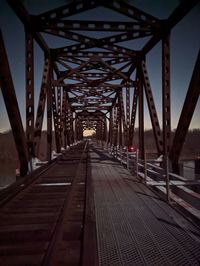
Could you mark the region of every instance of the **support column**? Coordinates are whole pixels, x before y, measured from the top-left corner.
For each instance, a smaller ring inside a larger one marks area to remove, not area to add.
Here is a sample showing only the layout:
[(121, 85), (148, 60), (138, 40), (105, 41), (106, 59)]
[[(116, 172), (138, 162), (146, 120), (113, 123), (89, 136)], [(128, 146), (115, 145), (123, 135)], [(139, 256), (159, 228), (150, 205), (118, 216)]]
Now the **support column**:
[(126, 92), (126, 119), (127, 133), (127, 137), (126, 135), (127, 141), (127, 147), (129, 146), (129, 142), (130, 130), (130, 88), (128, 84), (127, 83)]
[(112, 115), (113, 110), (111, 110), (110, 113), (109, 128), (108, 143), (111, 147), (112, 144), (112, 140), (113, 128), (113, 113)]
[(64, 134), (64, 148), (66, 149), (68, 144), (67, 141), (67, 132), (68, 114), (67, 99), (67, 95), (66, 95), (67, 93), (65, 89), (63, 87), (63, 97), (62, 112), (62, 119)]
[(125, 147), (127, 144), (127, 128), (125, 116), (124, 105), (122, 91), (120, 91), (120, 102), (121, 112), (123, 124), (121, 125), (123, 125), (123, 129), (124, 143)]
[(62, 114), (61, 109), (62, 111), (61, 100), (61, 87), (59, 87), (61, 86), (57, 87), (57, 114), (58, 122), (57, 120), (58, 126), (58, 131), (60, 146), (62, 146), (63, 145), (62, 140), (62, 122), (61, 124), (62, 118)]
[(187, 93), (181, 113), (177, 127), (175, 135), (173, 140), (173, 144), (170, 151), (170, 156), (169, 156), (172, 163), (172, 167), (175, 172), (179, 173), (178, 161), (181, 154), (182, 149), (192, 118), (193, 115), (199, 98), (200, 92), (200, 85), (199, 87), (200, 81), (200, 50), (198, 54), (198, 55), (190, 82)]
[(139, 67), (138, 75), (137, 80), (138, 85), (139, 103), (139, 153), (140, 159), (144, 159), (144, 98), (143, 85), (142, 81), (141, 68)]
[(47, 90), (48, 85), (49, 81), (50, 62), (50, 58), (46, 56), (44, 64), (42, 81), (41, 86), (39, 99), (37, 113), (35, 125), (34, 134), (34, 139), (35, 153), (38, 158), (39, 152), (40, 144), (42, 129), (43, 121), (45, 106)]
[(55, 139), (57, 152), (59, 153), (61, 148), (60, 141), (59, 133), (58, 124), (58, 116), (57, 109), (56, 100), (55, 91), (55, 87), (53, 87), (52, 90), (52, 101), (53, 115), (54, 123)]
[(28, 170), (28, 158), (26, 140), (24, 131), (21, 118), (17, 100), (15, 91), (11, 74), (10, 70), (7, 56), (5, 48), (1, 31), (0, 32), (0, 86), (2, 90), (2, 93), (4, 100), (10, 123), (12, 130), (13, 135), (20, 163), (20, 172), (21, 176), (23, 176), (27, 174)]
[[(52, 148), (52, 91), (51, 82), (49, 82), (49, 86), (47, 88), (47, 159), (50, 163), (51, 160)], [(49, 78), (51, 79), (50, 76)], [(50, 72), (51, 74), (51, 71)]]
[(34, 146), (34, 60), (33, 41), (33, 37), (31, 33), (26, 29), (25, 30), (25, 44), (26, 48), (25, 55), (26, 66), (25, 70), (26, 80), (26, 136), (27, 142), (28, 158), (30, 161), (32, 157), (35, 157)]
[(136, 86), (134, 90), (133, 101), (132, 106), (131, 121), (129, 132), (129, 145), (132, 145), (133, 143), (133, 138), (135, 126), (135, 122), (137, 109), (138, 95), (138, 87)]
[(113, 107), (113, 123), (114, 121), (113, 126), (113, 144), (115, 148), (117, 145), (117, 125), (118, 127), (117, 120), (117, 108), (116, 103)]
[(171, 116), (170, 95), (170, 37), (168, 36), (163, 38), (162, 43), (162, 83), (163, 103), (163, 150), (163, 154), (165, 157), (169, 155), (170, 147), (171, 127)]
[(154, 103), (153, 93), (151, 88), (150, 81), (148, 75), (146, 66), (145, 61), (142, 61), (141, 65), (142, 75), (144, 85), (149, 112), (152, 125), (155, 141), (157, 149), (157, 152), (159, 155), (162, 154), (163, 150), (163, 141), (161, 132), (158, 118), (155, 104)]
[(118, 103), (119, 117), (119, 146), (122, 147), (122, 115), (121, 106), (120, 101), (121, 103), (120, 95), (119, 93), (118, 99)]

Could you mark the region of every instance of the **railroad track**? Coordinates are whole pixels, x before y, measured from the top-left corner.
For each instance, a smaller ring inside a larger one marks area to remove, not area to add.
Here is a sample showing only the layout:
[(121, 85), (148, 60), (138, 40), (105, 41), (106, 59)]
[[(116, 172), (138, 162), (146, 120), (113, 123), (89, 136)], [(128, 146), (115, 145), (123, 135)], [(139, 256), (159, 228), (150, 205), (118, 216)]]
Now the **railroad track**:
[(16, 188), (6, 201), (2, 201), (0, 209), (0, 265), (25, 265), (29, 266), (34, 265), (81, 265), (83, 260), (83, 249), (85, 214), (87, 172), (88, 150), (87, 143), (83, 142), (71, 148), (70, 151), (64, 154), (54, 163), (40, 174), (32, 178), (30, 182), (24, 185), (20, 184), (20, 189)]

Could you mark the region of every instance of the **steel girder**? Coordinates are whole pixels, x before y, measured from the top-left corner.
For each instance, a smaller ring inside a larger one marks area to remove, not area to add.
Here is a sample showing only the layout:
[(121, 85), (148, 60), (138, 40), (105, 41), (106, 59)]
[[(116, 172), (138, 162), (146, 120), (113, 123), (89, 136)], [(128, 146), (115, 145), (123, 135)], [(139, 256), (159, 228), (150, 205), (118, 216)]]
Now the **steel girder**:
[(44, 61), (43, 74), (41, 86), (40, 91), (40, 93), (38, 105), (36, 119), (35, 123), (34, 138), (35, 153), (38, 158), (39, 153), (40, 143), (41, 138), (43, 121), (44, 115), (45, 105), (46, 101), (47, 89), (49, 86), (50, 81), (50, 77), (51, 69), (50, 70), (51, 65), (50, 58), (48, 57), (46, 57)]
[(174, 139), (173, 140), (173, 144), (169, 155), (170, 159), (172, 162), (172, 166), (174, 171), (179, 172), (178, 167), (178, 160), (180, 156), (183, 145), (185, 140), (194, 111), (200, 94), (200, 53), (199, 51), (198, 55), (194, 68), (193, 72), (189, 86), (185, 100), (180, 117)]
[(19, 109), (15, 91), (11, 74), (7, 56), (3, 40), (2, 34), (0, 29), (0, 87), (1, 87), (4, 100), (8, 115), (16, 147), (20, 164), (20, 172), (22, 176), (26, 175), (26, 174), (28, 170), (28, 155), (27, 150), (26, 139), (23, 127)]
[(147, 102), (149, 110), (150, 117), (154, 134), (155, 142), (156, 142), (157, 150), (158, 154), (162, 154), (163, 150), (162, 136), (158, 118), (155, 104), (149, 78), (148, 75), (146, 65), (144, 61), (142, 61), (141, 66), (141, 70), (142, 80), (144, 85)]
[[(57, 151), (61, 148), (63, 137), (65, 147), (74, 141), (75, 137), (81, 139), (82, 130), (92, 125), (98, 132), (98, 138), (105, 139), (105, 131), (108, 123), (109, 131), (107, 142), (117, 145), (127, 145), (132, 144), (137, 108), (137, 104), (139, 100), (139, 127), (141, 158), (144, 153), (144, 102), (143, 87), (144, 87), (158, 153), (170, 157), (173, 162), (178, 160), (181, 148), (177, 148), (177, 138), (181, 137), (180, 131), (183, 127), (181, 118), (178, 126), (174, 144), (170, 146), (171, 121), (170, 116), (170, 67), (169, 36), (171, 30), (192, 8), (198, 1), (194, 0), (189, 1), (183, 0), (167, 20), (160, 20), (142, 11), (123, 1), (73, 1), (69, 4), (35, 16), (30, 15), (19, 1), (7, 0), (25, 26), (26, 32), (26, 91), (27, 113), (26, 132), (29, 156), (38, 155), (46, 98), (47, 96), (47, 125), (48, 159), (50, 159), (52, 136), (52, 112), (54, 121), (54, 128), (56, 137)], [(153, 93), (144, 61), (146, 54), (160, 41), (162, 41), (162, 59), (163, 71), (162, 75), (163, 113), (163, 131), (160, 128), (153, 97)], [(43, 78), (36, 119), (33, 140), (34, 109), (33, 45), (34, 39), (44, 52), (45, 60)], [(93, 9), (100, 6), (111, 9), (130, 18), (130, 22), (94, 21), (84, 21), (77, 19), (70, 20), (68, 17), (84, 11)], [(50, 49), (43, 37), (43, 32), (70, 40), (76, 41), (76, 44)], [(122, 42), (143, 37), (149, 37), (145, 45), (137, 52), (124, 46)], [(86, 34), (80, 34), (79, 31), (97, 31), (116, 32), (116, 34), (101, 38), (90, 37)], [(184, 110), (190, 108), (189, 122), (194, 110), (194, 105), (188, 100), (193, 94), (188, 92), (187, 101), (184, 106)], [(137, 69), (136, 80), (131, 79), (131, 75)], [(130, 90), (134, 90), (133, 97), (130, 99)], [(193, 85), (197, 83), (191, 81), (190, 92)], [(172, 154), (175, 149), (177, 156)], [(110, 111), (110, 117), (106, 116)], [(129, 111), (132, 105), (132, 112)]]
[(139, 151), (140, 151), (139, 155), (141, 159), (144, 159), (145, 146), (144, 141), (144, 94), (143, 85), (142, 74), (142, 70), (140, 66), (138, 68), (138, 88), (139, 106), (138, 110), (139, 112), (139, 146)]
[(163, 109), (162, 108), (163, 120), (163, 142), (162, 140), (163, 148), (163, 154), (165, 157), (169, 155), (171, 143), (171, 110), (170, 97), (171, 99), (170, 92), (170, 42), (169, 38), (171, 37), (167, 36), (163, 38), (162, 43), (162, 91), (163, 101), (162, 105)]
[(33, 157), (35, 156), (34, 141), (34, 62), (33, 41), (33, 36), (31, 32), (30, 32), (27, 28), (25, 32), (26, 48), (25, 54), (26, 62), (26, 112), (26, 132), (27, 144), (29, 160)]

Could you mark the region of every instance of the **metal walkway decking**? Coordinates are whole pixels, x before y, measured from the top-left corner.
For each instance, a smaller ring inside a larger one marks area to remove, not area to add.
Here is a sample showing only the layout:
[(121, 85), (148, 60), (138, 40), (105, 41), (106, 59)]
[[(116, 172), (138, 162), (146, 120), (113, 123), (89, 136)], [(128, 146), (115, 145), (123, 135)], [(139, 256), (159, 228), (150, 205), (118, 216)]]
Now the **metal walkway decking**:
[(197, 228), (165, 202), (159, 198), (148, 188), (144, 184), (140, 183), (125, 169), (117, 162), (104, 153), (101, 149), (96, 148), (92, 148), (91, 155), (92, 178), (94, 189), (94, 196), (97, 230), (99, 264), (103, 266), (108, 265), (112, 265), (116, 266), (121, 265), (127, 266), (138, 265), (200, 265), (200, 232)]
[(6, 198), (0, 198), (0, 266), (34, 266), (66, 265), (71, 266), (103, 266), (174, 265), (200, 265), (200, 230), (133, 176), (120, 164), (102, 150), (91, 145), (89, 149), (83, 144), (78, 144), (62, 155), (51, 165), (38, 174), (16, 184)]

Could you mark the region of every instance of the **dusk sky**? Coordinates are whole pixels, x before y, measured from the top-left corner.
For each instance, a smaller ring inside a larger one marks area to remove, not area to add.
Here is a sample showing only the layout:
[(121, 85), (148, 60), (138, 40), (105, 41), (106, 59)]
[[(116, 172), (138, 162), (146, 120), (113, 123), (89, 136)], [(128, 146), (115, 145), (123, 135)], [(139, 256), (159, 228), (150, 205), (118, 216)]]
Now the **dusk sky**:
[[(180, 114), (189, 84), (200, 45), (200, 6), (199, 4), (172, 30), (171, 37), (171, 99), (172, 129), (176, 128)], [(0, 23), (4, 38), (13, 79), (23, 122), (25, 122), (25, 74), (24, 39), (24, 29), (22, 24), (7, 4), (5, 0), (0, 0)], [(161, 103), (162, 99), (161, 54), (161, 42), (147, 55), (147, 67), (153, 92), (154, 98), (160, 121), (160, 125), (162, 125)], [(175, 0), (162, 0), (158, 1), (142, 0), (133, 0), (128, 2), (158, 18), (163, 19), (167, 19), (179, 2)], [(125, 17), (115, 12), (105, 8), (100, 7), (96, 9), (84, 12), (78, 16), (78, 19), (97, 20), (112, 20), (131, 21), (130, 18)], [(65, 4), (68, 1), (60, 0), (51, 1), (43, 0), (23, 0), (24, 4), (32, 14), (38, 14), (52, 8)], [(35, 58), (35, 107), (37, 107), (38, 98), (40, 86), (43, 63), (43, 53), (35, 42), (34, 48)], [(0, 93), (0, 132), (8, 130), (10, 126), (7, 115), (1, 92)], [(64, 39), (43, 35), (45, 39), (51, 47), (71, 45), (72, 41)], [(200, 128), (200, 100), (199, 98), (190, 128)], [(124, 42), (123, 46), (137, 50), (143, 48), (144, 40)], [(145, 115), (145, 128), (151, 128), (150, 120), (146, 110)], [(93, 33), (94, 37), (98, 38), (101, 33)], [(69, 17), (72, 19), (75, 17)]]

